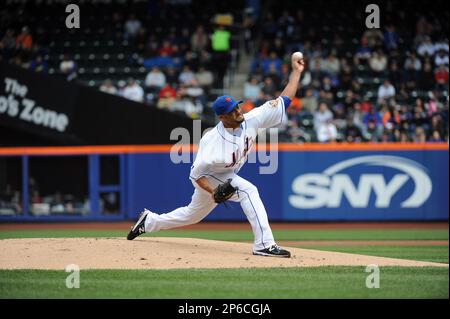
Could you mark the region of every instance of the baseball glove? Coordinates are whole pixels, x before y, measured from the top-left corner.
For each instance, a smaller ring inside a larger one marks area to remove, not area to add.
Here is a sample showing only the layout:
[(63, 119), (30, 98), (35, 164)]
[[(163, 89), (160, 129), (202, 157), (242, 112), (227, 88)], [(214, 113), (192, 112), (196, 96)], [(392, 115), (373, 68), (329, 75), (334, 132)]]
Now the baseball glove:
[(226, 201), (232, 197), (236, 191), (238, 189), (231, 185), (231, 180), (233, 179), (228, 179), (226, 182), (217, 186), (214, 191), (213, 196), (216, 203), (222, 203)]

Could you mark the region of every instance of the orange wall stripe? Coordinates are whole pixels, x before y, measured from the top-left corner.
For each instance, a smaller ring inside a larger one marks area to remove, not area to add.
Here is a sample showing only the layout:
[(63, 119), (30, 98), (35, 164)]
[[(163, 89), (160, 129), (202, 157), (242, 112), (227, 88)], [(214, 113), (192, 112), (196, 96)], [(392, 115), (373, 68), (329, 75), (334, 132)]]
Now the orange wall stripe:
[[(77, 155), (100, 154), (144, 153), (169, 153), (174, 146), (179, 148), (179, 145), (165, 144), (161, 145), (124, 145), (102, 146), (67, 146), (45, 147), (0, 147), (0, 155), (18, 156), (23, 155)], [(291, 152), (300, 151), (390, 151), (437, 150), (448, 151), (448, 143), (365, 143), (354, 144), (346, 143), (334, 143), (327, 144), (315, 143), (299, 144), (281, 143), (277, 145), (279, 151)], [(196, 151), (199, 147), (196, 145), (184, 145), (185, 150)], [(267, 151), (272, 148), (268, 145), (265, 147), (256, 147), (260, 151)], [(275, 145), (272, 149), (276, 149)]]

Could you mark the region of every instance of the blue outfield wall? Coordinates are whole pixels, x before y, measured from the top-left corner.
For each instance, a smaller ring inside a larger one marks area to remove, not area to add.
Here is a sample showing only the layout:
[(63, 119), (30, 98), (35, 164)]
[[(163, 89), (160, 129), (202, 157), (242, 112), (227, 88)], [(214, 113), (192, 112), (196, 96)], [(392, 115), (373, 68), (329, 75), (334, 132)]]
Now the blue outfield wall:
[[(239, 175), (256, 185), (268, 212), (269, 220), (286, 221), (418, 220), (448, 220), (449, 213), (448, 184), (448, 150), (390, 151), (283, 151), (278, 154), (278, 169), (275, 174), (267, 175), (259, 173), (260, 165), (248, 163), (244, 166)], [(133, 218), (145, 207), (160, 214), (188, 204), (193, 191), (193, 187), (188, 177), (191, 163), (173, 164), (168, 153), (153, 153), (149, 154), (127, 154), (127, 197), (129, 217)], [(238, 203), (231, 203), (230, 209), (220, 205), (207, 216), (205, 220), (245, 220), (246, 218)]]

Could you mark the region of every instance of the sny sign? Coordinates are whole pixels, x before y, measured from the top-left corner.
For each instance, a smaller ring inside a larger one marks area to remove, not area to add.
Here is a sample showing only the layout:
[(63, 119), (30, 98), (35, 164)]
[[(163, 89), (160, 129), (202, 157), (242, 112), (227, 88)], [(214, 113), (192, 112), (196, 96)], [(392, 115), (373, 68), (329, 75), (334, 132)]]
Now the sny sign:
[[(375, 194), (375, 208), (386, 208), (390, 207), (392, 199), (406, 184), (410, 179), (415, 184), (412, 193), (400, 203), (400, 208), (414, 208), (419, 207), (430, 197), (432, 190), (432, 182), (423, 166), (411, 160), (395, 156), (372, 155), (353, 158), (337, 163), (327, 168), (321, 173), (310, 173), (297, 176), (292, 183), (292, 190), (294, 194), (289, 196), (289, 202), (294, 208), (309, 209), (326, 207), (331, 208), (342, 207), (344, 194), (352, 208), (368, 208), (372, 193)], [(355, 185), (349, 175), (341, 172), (348, 169), (355, 168), (378, 167), (382, 169), (377, 169), (380, 173), (365, 172), (360, 174), (359, 183)], [(383, 173), (389, 168), (399, 172), (387, 182)]]

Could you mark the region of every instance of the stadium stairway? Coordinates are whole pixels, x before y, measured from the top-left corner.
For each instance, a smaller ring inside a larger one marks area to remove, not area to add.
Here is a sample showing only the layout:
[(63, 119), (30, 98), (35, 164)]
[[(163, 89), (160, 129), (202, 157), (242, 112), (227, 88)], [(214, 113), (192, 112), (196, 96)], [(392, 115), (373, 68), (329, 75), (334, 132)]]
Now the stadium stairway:
[(243, 99), (244, 95), (244, 85), (247, 80), (249, 72), (249, 67), (251, 64), (252, 56), (246, 54), (245, 49), (241, 48), (240, 51), (240, 58), (235, 73), (232, 78), (231, 84), (229, 88), (229, 94), (237, 98)]

